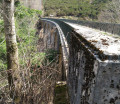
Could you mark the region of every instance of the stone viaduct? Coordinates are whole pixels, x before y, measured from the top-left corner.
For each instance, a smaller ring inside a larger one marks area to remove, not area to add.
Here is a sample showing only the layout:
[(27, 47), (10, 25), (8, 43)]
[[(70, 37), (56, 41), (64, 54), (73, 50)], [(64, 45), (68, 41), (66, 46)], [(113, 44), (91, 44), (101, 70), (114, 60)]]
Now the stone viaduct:
[(120, 37), (119, 39), (120, 31), (120, 25), (118, 24), (112, 24), (102, 23), (83, 21), (68, 20), (62, 19), (58, 19), (42, 18), (41, 21), (41, 31), (43, 31), (44, 38), (44, 42), (46, 46), (46, 48), (53, 48), (58, 51), (61, 55), (60, 56), (63, 61), (64, 65), (64, 69), (63, 73), (66, 77), (67, 80), (68, 90), (70, 98), (70, 104), (120, 104)]

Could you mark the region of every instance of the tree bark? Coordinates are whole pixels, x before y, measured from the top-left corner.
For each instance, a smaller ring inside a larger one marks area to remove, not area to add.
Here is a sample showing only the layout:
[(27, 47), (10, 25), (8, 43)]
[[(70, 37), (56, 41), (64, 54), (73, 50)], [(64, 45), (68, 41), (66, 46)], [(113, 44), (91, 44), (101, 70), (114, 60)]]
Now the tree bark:
[(7, 63), (8, 75), (8, 79), (9, 87), (12, 93), (15, 93), (13, 92), (17, 89), (15, 88), (19, 89), (20, 85), (18, 84), (20, 84), (19, 69), (18, 53), (17, 43), (16, 38), (15, 26), (14, 15), (14, 0), (3, 0), (3, 7), (4, 11), (3, 15), (4, 19), (4, 24), (5, 36), (6, 40), (7, 56)]

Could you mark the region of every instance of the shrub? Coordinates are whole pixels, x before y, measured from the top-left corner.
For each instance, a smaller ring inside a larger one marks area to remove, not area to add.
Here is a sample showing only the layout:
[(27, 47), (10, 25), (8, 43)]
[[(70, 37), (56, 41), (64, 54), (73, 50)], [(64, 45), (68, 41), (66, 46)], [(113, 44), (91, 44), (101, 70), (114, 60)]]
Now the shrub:
[[(20, 59), (20, 63), (24, 63), (25, 64), (23, 60), (23, 53), (25, 53), (25, 54), (29, 52), (29, 54), (30, 54), (36, 50), (35, 45), (36, 47), (36, 42), (38, 38), (35, 35), (36, 32), (35, 25), (38, 19), (38, 15), (41, 15), (42, 13), (41, 11), (27, 8), (22, 5), (18, 2), (16, 2), (15, 5), (16, 5), (15, 12), (15, 19), (16, 31), (18, 44), (19, 54)], [(4, 27), (4, 23), (2, 19), (2, 16), (0, 19), (0, 70), (2, 70), (6, 69), (7, 65), (6, 64), (6, 45), (5, 40)]]
[(103, 10), (104, 6), (109, 0), (93, 0), (91, 4), (90, 0), (78, 0), (80, 1), (76, 0), (47, 0), (45, 1), (44, 2), (45, 16), (50, 16), (50, 14), (52, 14), (56, 12), (56, 16), (77, 16), (85, 18), (83, 17), (89, 17), (95, 19), (93, 18), (97, 18), (98, 15), (102, 8)]

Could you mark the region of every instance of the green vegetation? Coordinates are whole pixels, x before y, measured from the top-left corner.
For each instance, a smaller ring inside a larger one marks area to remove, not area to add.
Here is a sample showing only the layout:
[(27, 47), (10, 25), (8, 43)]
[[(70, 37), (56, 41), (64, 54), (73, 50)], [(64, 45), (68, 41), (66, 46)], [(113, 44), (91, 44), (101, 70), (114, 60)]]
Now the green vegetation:
[[(42, 12), (37, 10), (30, 9), (23, 6), (18, 2), (17, 4), (16, 2), (15, 14), (15, 18), (16, 22), (15, 20), (16, 29), (17, 39), (19, 52), (20, 62), (21, 65), (27, 63), (22, 59), (29, 58), (26, 56), (33, 56), (33, 57), (37, 54), (32, 54), (37, 50), (35, 46), (36, 46), (36, 42), (38, 39), (37, 35), (36, 37), (35, 34), (36, 32), (35, 25), (38, 19), (38, 15), (41, 15)], [(4, 31), (4, 24), (3, 19), (4, 18), (0, 17), (0, 70), (4, 70), (7, 69), (6, 50), (5, 36)]]
[(52, 49), (48, 49), (45, 51), (46, 55), (46, 59), (50, 60), (49, 61), (49, 62), (53, 61), (53, 60), (56, 61), (57, 60), (54, 60), (55, 59), (56, 55), (57, 57), (58, 52)]
[(93, 1), (89, 0), (46, 0), (44, 4), (45, 16), (51, 16), (49, 15), (60, 16), (75, 16), (83, 18), (88, 17), (94, 19), (96, 19), (98, 15), (101, 10), (102, 9), (104, 8), (104, 4), (105, 4), (110, 0), (91, 0)]
[[(27, 8), (19, 4), (18, 6), (17, 4), (15, 15), (16, 21), (16, 25), (17, 39), (18, 43), (19, 55), (20, 63), (23, 67), (24, 64), (25, 66), (26, 60), (30, 60), (32, 56), (33, 57), (37, 57), (34, 55), (37, 55), (36, 50), (37, 52), (36, 43), (38, 39), (38, 36), (35, 36), (36, 31), (35, 26), (36, 23), (38, 19), (38, 15), (41, 15), (41, 11), (36, 10)], [(33, 53), (35, 52), (36, 54)], [(35, 62), (34, 59), (33, 61)]]
[[(31, 65), (34, 66), (40, 66), (42, 62), (45, 62), (44, 65), (48, 59), (49, 63), (51, 61), (56, 57), (57, 53), (55, 50), (49, 49), (44, 52), (37, 52), (37, 43), (39, 36), (34, 34), (36, 34), (36, 27), (35, 27), (38, 20), (39, 19), (38, 16), (41, 15), (42, 12), (41, 11), (27, 8), (24, 6), (18, 3), (16, 3), (15, 14), (15, 22), (16, 28), (17, 40), (19, 52), (19, 59), (20, 65), (21, 67), (25, 67), (28, 65), (26, 65), (29, 59)], [(1, 16), (0, 23), (0, 70), (3, 70), (7, 69), (6, 51), (6, 46), (4, 30), (4, 23)]]
[(64, 84), (58, 84), (60, 85), (56, 85), (55, 90), (54, 94), (55, 92), (54, 100), (54, 104), (69, 104), (69, 103), (67, 95), (67, 86)]
[(6, 66), (7, 63), (6, 62), (6, 45), (5, 41), (4, 28), (4, 23), (2, 19), (0, 19), (0, 70), (6, 69), (7, 64)]

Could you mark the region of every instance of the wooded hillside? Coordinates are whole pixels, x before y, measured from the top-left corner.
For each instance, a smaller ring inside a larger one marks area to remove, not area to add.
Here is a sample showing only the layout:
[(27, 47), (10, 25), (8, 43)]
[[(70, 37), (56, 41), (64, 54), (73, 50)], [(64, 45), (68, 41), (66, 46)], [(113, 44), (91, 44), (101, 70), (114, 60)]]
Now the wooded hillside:
[(82, 18), (87, 17), (94, 19), (96, 19), (100, 11), (104, 8), (106, 3), (111, 0), (46, 0), (44, 4), (45, 16), (51, 16), (49, 15), (58, 16), (77, 16)]

